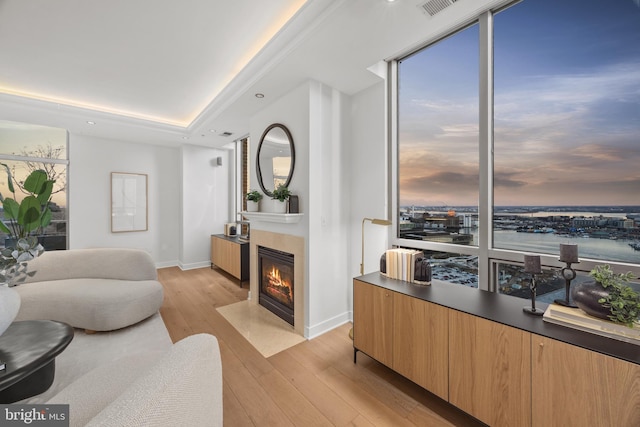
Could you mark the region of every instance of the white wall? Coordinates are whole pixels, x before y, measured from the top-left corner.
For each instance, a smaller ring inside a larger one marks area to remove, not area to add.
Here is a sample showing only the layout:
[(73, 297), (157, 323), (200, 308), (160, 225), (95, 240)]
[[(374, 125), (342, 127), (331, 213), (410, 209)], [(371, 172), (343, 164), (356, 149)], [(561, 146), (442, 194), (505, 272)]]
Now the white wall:
[(350, 308), (348, 304), (348, 295), (352, 286), (349, 274), (349, 237), (348, 233), (350, 192), (348, 188), (348, 170), (350, 166), (347, 158), (350, 129), (350, 101), (349, 97), (327, 86), (317, 82), (310, 82), (310, 112), (309, 183), (309, 259), (308, 263), (309, 279), (309, 325), (308, 332), (310, 337), (316, 336), (350, 320)]
[[(71, 134), (69, 138), (69, 156), (70, 164), (68, 169), (69, 219), (68, 227), (69, 249), (75, 249), (93, 247), (126, 247), (142, 249), (150, 253), (158, 266), (176, 265), (178, 258), (178, 248), (180, 197), (179, 149), (103, 139), (81, 135)], [(111, 233), (110, 224), (110, 172), (123, 172), (148, 174), (148, 230), (137, 232)]]
[[(223, 233), (225, 223), (234, 221), (230, 212), (230, 208), (233, 204), (234, 173), (235, 167), (234, 160), (230, 151), (191, 145), (184, 145), (181, 151), (181, 166), (182, 170), (181, 185), (182, 190), (181, 211), (182, 232), (180, 239), (182, 246), (180, 258), (180, 268), (185, 269), (199, 268), (210, 265), (210, 235)], [(222, 165), (217, 165), (217, 157), (222, 157)]]
[[(102, 139), (72, 134), (69, 138), (69, 245), (70, 249), (93, 247), (127, 247), (143, 249), (151, 254), (158, 267), (179, 266), (184, 269), (210, 266), (210, 235), (222, 233), (224, 224), (232, 220), (231, 208), (232, 204), (235, 167), (231, 151), (189, 145), (175, 148)], [(139, 232), (110, 233), (110, 172), (144, 173), (148, 175), (148, 230)], [(215, 160), (222, 156), (223, 163), (220, 167)]]
[[(296, 156), (294, 172), (289, 189), (300, 198), (300, 211), (305, 215), (298, 224), (284, 224), (256, 221), (252, 221), (251, 228), (305, 237), (305, 336), (312, 338), (349, 320), (348, 293), (352, 283), (348, 277), (348, 195), (346, 178), (348, 165), (344, 157), (344, 148), (347, 144), (349, 104), (348, 97), (318, 82), (312, 81), (302, 85), (271, 104), (253, 117), (251, 121), (251, 132), (252, 144), (251, 167), (255, 169), (255, 160), (260, 136), (266, 127), (273, 123), (282, 123), (288, 127), (294, 140)], [(252, 176), (251, 188), (258, 188), (257, 177)]]
[[(388, 188), (387, 175), (388, 154), (386, 141), (385, 82), (382, 80), (377, 84), (352, 96), (351, 121), (351, 142), (344, 148), (349, 151), (350, 171), (348, 190), (350, 194), (350, 219), (349, 223), (350, 249), (350, 277), (358, 277), (362, 253), (362, 221), (364, 217), (372, 218), (389, 219), (387, 195)], [(364, 274), (379, 270), (379, 258), (388, 247), (388, 239), (389, 227), (374, 225), (367, 221), (364, 226), (365, 245), (364, 258)], [(349, 287), (349, 306), (352, 311), (352, 287)]]

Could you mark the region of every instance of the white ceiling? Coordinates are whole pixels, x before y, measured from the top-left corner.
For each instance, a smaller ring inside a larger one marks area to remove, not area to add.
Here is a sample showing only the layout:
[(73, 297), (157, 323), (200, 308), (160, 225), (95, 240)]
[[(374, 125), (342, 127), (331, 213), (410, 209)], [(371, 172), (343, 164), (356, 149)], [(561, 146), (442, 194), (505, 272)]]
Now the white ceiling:
[[(452, 17), (463, 17), (474, 8), (462, 6), (476, 1), (459, 1), (432, 19), (421, 12), (419, 0), (233, 0), (0, 0), (0, 118), (66, 128), (75, 133), (142, 142), (175, 145), (186, 142), (220, 147), (247, 133), (249, 116), (307, 79), (316, 79), (348, 94), (356, 93), (374, 83), (378, 78), (366, 68), (418, 43), (450, 24)], [(255, 98), (255, 92), (265, 93), (264, 99)], [(220, 136), (224, 132), (232, 132), (230, 137)]]

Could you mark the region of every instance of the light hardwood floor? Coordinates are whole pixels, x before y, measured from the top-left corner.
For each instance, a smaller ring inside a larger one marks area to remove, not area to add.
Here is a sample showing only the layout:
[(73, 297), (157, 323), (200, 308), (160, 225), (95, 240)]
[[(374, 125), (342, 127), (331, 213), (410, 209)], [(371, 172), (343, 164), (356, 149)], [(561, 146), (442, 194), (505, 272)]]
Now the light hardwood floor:
[(264, 357), (217, 312), (216, 308), (247, 299), (248, 282), (241, 289), (238, 281), (218, 270), (206, 268), (184, 271), (174, 267), (158, 269), (159, 280), (165, 288), (165, 298), (161, 313), (173, 342), (195, 333), (210, 333), (217, 337), (221, 348), (223, 375), (224, 424), (229, 427), (242, 426), (395, 426), (479, 426), (483, 424), (463, 413), (362, 353), (358, 353), (357, 364), (353, 364), (353, 346), (348, 334), (351, 325), (347, 324), (314, 339), (309, 340), (268, 358)]

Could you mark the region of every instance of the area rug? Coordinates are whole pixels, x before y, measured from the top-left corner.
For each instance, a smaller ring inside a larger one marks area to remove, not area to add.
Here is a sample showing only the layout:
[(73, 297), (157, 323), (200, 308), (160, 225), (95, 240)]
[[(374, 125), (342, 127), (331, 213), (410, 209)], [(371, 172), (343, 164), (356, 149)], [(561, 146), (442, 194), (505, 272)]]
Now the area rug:
[(266, 358), (278, 353), (304, 341), (306, 339), (294, 332), (293, 327), (283, 320), (276, 316), (260, 305), (246, 301), (243, 301), (233, 304), (217, 308), (218, 312), (244, 337)]

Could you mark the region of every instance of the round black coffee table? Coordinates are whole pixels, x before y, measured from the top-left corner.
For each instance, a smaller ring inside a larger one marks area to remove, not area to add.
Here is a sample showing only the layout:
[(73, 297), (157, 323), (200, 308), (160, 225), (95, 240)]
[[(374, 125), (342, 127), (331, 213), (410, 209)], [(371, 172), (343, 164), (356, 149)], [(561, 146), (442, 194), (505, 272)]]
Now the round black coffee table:
[(42, 393), (48, 389), (53, 382), (55, 371), (55, 357), (67, 347), (73, 338), (74, 332), (72, 327), (64, 323), (46, 320), (13, 322), (9, 327), (0, 337), (0, 360), (6, 364), (5, 370), (0, 371), (0, 404), (11, 403)]

